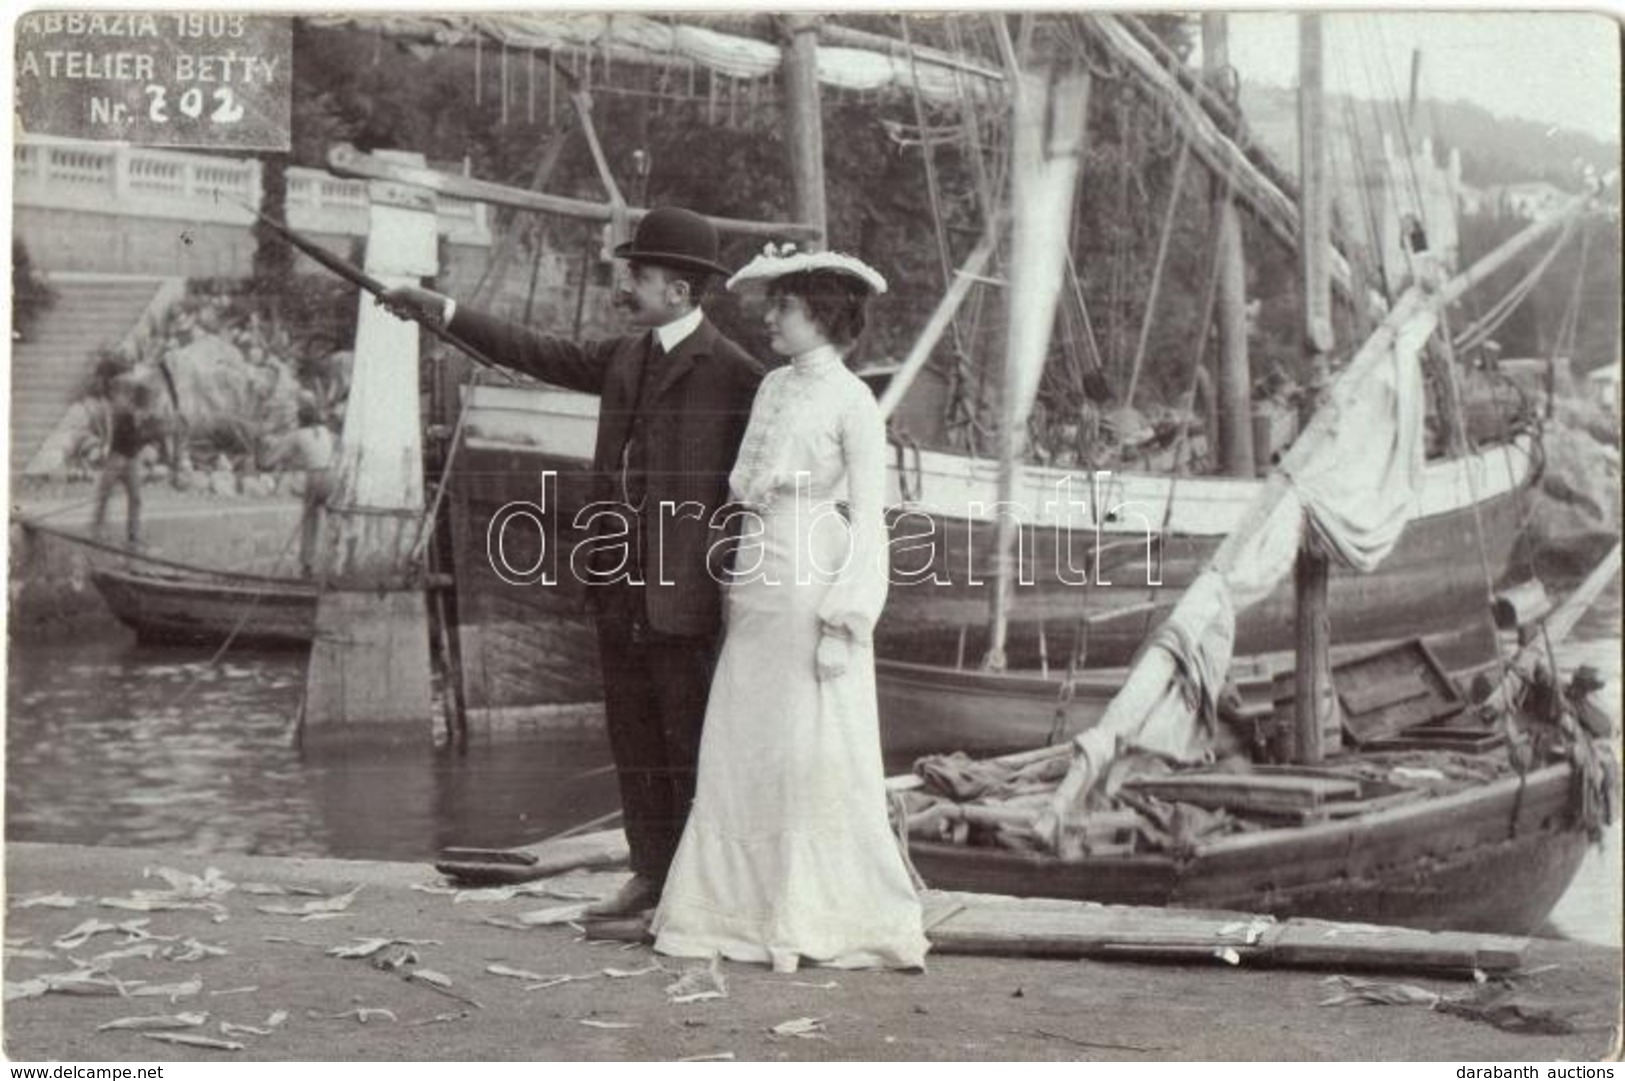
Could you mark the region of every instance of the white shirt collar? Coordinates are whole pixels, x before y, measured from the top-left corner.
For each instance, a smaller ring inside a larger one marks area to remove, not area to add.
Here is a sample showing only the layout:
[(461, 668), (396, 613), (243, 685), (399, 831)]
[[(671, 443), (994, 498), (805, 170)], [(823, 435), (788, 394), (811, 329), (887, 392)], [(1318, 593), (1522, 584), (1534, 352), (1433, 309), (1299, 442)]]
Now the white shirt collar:
[(688, 313), (654, 330), (662, 347), (668, 354), (698, 329), (704, 317), (702, 309), (698, 305)]

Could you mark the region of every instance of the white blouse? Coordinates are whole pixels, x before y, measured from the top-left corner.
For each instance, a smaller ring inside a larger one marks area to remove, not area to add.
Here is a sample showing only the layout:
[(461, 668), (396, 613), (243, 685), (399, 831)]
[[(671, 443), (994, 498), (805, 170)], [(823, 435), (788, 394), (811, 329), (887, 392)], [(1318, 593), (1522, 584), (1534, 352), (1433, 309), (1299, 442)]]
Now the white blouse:
[(833, 583), (818, 611), (825, 630), (866, 645), (885, 600), (889, 566), (884, 511), (886, 471), (886, 428), (871, 390), (847, 368), (835, 347), (822, 345), (767, 375), (760, 386), (730, 482), (734, 499), (765, 512), (800, 499), (816, 504), (845, 500), (853, 550), (841, 576)]

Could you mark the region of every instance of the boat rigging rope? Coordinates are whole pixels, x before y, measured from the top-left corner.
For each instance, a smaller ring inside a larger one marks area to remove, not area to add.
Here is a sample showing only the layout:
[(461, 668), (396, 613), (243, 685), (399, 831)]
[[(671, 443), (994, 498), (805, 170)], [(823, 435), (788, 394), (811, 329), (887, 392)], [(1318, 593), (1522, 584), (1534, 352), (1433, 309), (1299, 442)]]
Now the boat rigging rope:
[(1577, 218), (1567, 221), (1553, 244), (1529, 272), (1470, 326), (1455, 337), (1452, 344), (1458, 350), (1466, 350), (1478, 347), (1493, 334), (1531, 293), (1538, 282), (1577, 227)]
[(1151, 281), (1124, 400), (1125, 405), (1132, 408), (1166, 267), (1169, 245), (1179, 207), (1190, 150), (1190, 141), (1181, 134), (1177, 156), (1170, 185), (1170, 192), (1158, 244)]
[(44, 524), (41, 520), (15, 516), (13, 520), (26, 531), (33, 531), (61, 538), (88, 548), (121, 556), (130, 561), (149, 564), (195, 573), (201, 572), (218, 577), (227, 577), (235, 581), (259, 582), (269, 585), (288, 585), (302, 580), (286, 576), (265, 575), (203, 567), (141, 552), (137, 550), (103, 541), (91, 536)]

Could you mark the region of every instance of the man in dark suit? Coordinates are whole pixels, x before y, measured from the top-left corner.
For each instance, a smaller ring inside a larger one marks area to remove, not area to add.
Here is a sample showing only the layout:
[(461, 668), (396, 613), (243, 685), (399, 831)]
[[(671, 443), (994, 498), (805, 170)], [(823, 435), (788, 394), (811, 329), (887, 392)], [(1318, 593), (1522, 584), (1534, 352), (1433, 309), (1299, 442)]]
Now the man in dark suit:
[(616, 287), (615, 304), (640, 332), (602, 341), (573, 342), (464, 309), (442, 295), (411, 286), (389, 291), (384, 304), (448, 323), (449, 329), (499, 363), (557, 385), (601, 396), (593, 469), (595, 528), (588, 595), (597, 618), (609, 740), (618, 775), (633, 878), (618, 895), (588, 909), (595, 916), (638, 913), (656, 904), (692, 802), (701, 731), (721, 620), (720, 579), (707, 557), (720, 539), (714, 517), (728, 500), (728, 481), (763, 368), (706, 320), (699, 303), (709, 279), (729, 272), (718, 263), (718, 235), (709, 220), (684, 209), (658, 207), (640, 221), (633, 239), (613, 252), (628, 263)]

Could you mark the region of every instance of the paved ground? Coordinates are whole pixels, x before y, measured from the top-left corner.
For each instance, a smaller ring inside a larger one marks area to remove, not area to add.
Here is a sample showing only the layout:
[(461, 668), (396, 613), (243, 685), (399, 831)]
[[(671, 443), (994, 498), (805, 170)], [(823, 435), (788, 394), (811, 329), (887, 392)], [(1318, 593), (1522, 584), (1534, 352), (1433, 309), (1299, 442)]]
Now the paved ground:
[[(110, 962), (114, 976), (164, 984), (201, 980), (198, 992), (179, 1000), (50, 994), (6, 1003), (3, 1048), (12, 1059), (167, 1061), (228, 1057), (261, 1060), (671, 1059), (718, 1054), (758, 1060), (1263, 1059), (1534, 1061), (1597, 1060), (1619, 1050), (1621, 955), (1615, 950), (1544, 940), (1534, 945), (1522, 989), (1529, 1000), (1555, 1008), (1580, 1029), (1569, 1035), (1521, 1035), (1414, 1005), (1322, 1007), (1326, 972), (933, 956), (927, 974), (808, 970), (786, 977), (749, 965), (723, 964), (728, 997), (674, 1006), (664, 990), (690, 964), (657, 957), (647, 947), (588, 943), (568, 926), (513, 929), (484, 921), (567, 903), (542, 897), (458, 904), (451, 895), (412, 888), (439, 882), (431, 868), (418, 865), (229, 856), (203, 857), (139, 850), (15, 844), (6, 846), (7, 986), (73, 968), (65, 953), (84, 959), (124, 946), (127, 935), (105, 933), (68, 952), (51, 944), (85, 920), (149, 919), (143, 930), (223, 947), (230, 953), (189, 962), (127, 956)], [(199, 875), (213, 866), (238, 887), (220, 897), (226, 920), (201, 910), (133, 912), (98, 906), (97, 899), (165, 886), (142, 869), (161, 865)], [(241, 1051), (209, 1050), (154, 1042), (133, 1031), (97, 1029), (114, 1018), (207, 1011), (207, 1025), (186, 1031), (221, 1038), (220, 1022), (267, 1028), (269, 1035), (237, 1034)], [(419, 965), (449, 977), (451, 993), (479, 1002), (479, 1009), (432, 986), (325, 951), (367, 937), (417, 938)], [(311, 896), (250, 894), (248, 883), (312, 887), (328, 894), (363, 887), (342, 915), (312, 920), (257, 911), (260, 906), (303, 905)], [(491, 965), (590, 978), (541, 989), (487, 971)], [(604, 892), (618, 876), (572, 874), (551, 881), (561, 892)], [(802, 1017), (823, 1021), (811, 1038), (772, 1034), (771, 1027)], [(72, 909), (18, 903), (53, 891), (80, 899)], [(1463, 986), (1434, 978), (1384, 977), (1448, 993)], [(264, 1024), (278, 1010), (288, 1015), (277, 1028)]]

